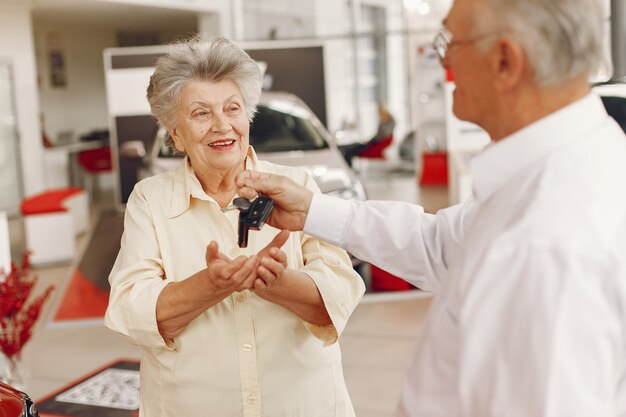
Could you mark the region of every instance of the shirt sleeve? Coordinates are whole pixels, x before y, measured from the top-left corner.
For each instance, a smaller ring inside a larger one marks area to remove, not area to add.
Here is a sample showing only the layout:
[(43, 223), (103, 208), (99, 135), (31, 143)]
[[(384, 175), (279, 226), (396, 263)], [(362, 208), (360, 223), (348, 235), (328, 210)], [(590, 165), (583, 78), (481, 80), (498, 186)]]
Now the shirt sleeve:
[(480, 285), (475, 282), (460, 290), (464, 295), (459, 315), (462, 347), (459, 368), (460, 397), (468, 417), (528, 417), (558, 417), (617, 416), (618, 395), (614, 388), (622, 369), (624, 343), (620, 321), (620, 307), (617, 301), (618, 286), (610, 281), (615, 276), (601, 267), (607, 263), (599, 262), (584, 254), (543, 245), (522, 247), (511, 245), (492, 249), (481, 263), (480, 269), (472, 272), (481, 276)]
[[(362, 298), (365, 291), (365, 285), (362, 278), (354, 269), (347, 253), (341, 248), (308, 235), (302, 233), (301, 244), (304, 266), (300, 270), (308, 275), (315, 283), (321, 295), (333, 325), (323, 326), (306, 323), (304, 324), (312, 334), (324, 341), (325, 345), (329, 345), (337, 341), (345, 327), (350, 316)], [(319, 194), (319, 189), (311, 177), (307, 175), (306, 187)]]
[(382, 201), (366, 201), (344, 200), (320, 194), (315, 194), (304, 227), (305, 232), (339, 246), (347, 250), (359, 259), (369, 262), (425, 290), (437, 290), (454, 256), (467, 228), (475, 207), (473, 200), (469, 199), (464, 203), (441, 210), (436, 215), (425, 213), (421, 206), (404, 202)]
[(109, 302), (105, 316), (105, 325), (111, 329), (129, 337), (133, 343), (141, 346), (171, 350), (175, 347), (171, 341), (165, 342), (158, 330), (156, 318), (156, 303), (161, 292), (170, 281), (166, 279), (151, 212), (147, 201), (139, 183), (129, 197), (125, 210), (124, 231), (121, 241), (121, 247), (109, 278), (111, 288)]

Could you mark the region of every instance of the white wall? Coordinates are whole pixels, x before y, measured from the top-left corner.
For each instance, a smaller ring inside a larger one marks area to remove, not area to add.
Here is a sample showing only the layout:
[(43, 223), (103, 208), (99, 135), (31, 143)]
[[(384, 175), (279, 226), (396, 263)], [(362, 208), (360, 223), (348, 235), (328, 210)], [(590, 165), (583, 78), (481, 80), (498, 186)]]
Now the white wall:
[(407, 46), (408, 56), (409, 99), (411, 112), (410, 117), (411, 123), (417, 130), (419, 140), (417, 152), (419, 152), (428, 146), (437, 147), (441, 150), (445, 149), (446, 143), (446, 118), (445, 114), (446, 108), (444, 85), (445, 75), (435, 51), (432, 48), (432, 41), (451, 5), (452, 0), (438, 0), (423, 3), (428, 5), (427, 9), (416, 7), (421, 3), (415, 3), (416, 8), (407, 9), (406, 20), (409, 33)]
[[(352, 23), (353, 18), (357, 26), (355, 29), (356, 35), (370, 30), (360, 27), (360, 13), (362, 4), (384, 7), (386, 12), (387, 48), (386, 62), (388, 102), (389, 109), (396, 119), (396, 137), (401, 138), (409, 127), (406, 101), (408, 94), (403, 24), (402, 2), (398, 0), (359, 0), (353, 3), (334, 0), (316, 0), (315, 5), (315, 26), (316, 36), (324, 40), (325, 56), (328, 120), (328, 127), (332, 131), (342, 128), (344, 123), (353, 123), (357, 121), (357, 107), (363, 107), (362, 101), (357, 105), (354, 89), (355, 80), (354, 43)], [(358, 129), (362, 138), (367, 138), (374, 134), (377, 128), (378, 116), (376, 104), (362, 109)], [(358, 67), (359, 77), (363, 79), (363, 69)]]
[(132, 0), (98, 0), (104, 2), (162, 8), (177, 10), (184, 10), (198, 13), (198, 31), (213, 35), (220, 35), (236, 39), (240, 39), (241, 24), (238, 20), (239, 17), (232, 14), (234, 9), (236, 14), (241, 8), (241, 0)]
[(184, 10), (202, 12), (208, 12), (221, 11), (231, 0), (227, 1), (223, 0), (149, 0), (97, 0), (112, 3), (131, 4), (152, 7), (168, 8), (178, 10)]
[(239, 19), (232, 13), (237, 13), (241, 0), (232, 0), (216, 4), (219, 7), (213, 11), (208, 12), (199, 11), (198, 22), (198, 32), (216, 36), (224, 36), (233, 39), (241, 39), (242, 25)]
[(406, 133), (412, 129), (408, 105), (410, 92), (408, 83), (407, 62), (404, 14), (402, 8), (402, 1), (385, 2), (387, 5), (387, 30), (389, 34), (387, 38), (387, 72), (388, 104), (390, 112), (394, 115), (396, 122), (396, 127), (394, 133), (394, 145), (399, 145)]
[[(37, 59), (37, 70), (39, 78), (39, 93), (41, 110), (45, 117), (44, 124), (47, 133), (52, 140), (56, 140), (60, 132), (71, 131), (78, 136), (94, 129), (106, 129), (108, 124), (102, 50), (116, 45), (115, 33), (113, 29), (99, 27), (97, 31), (90, 27), (75, 25), (65, 25), (35, 22), (35, 39)], [(59, 38), (60, 48), (65, 56), (66, 76), (66, 87), (55, 87), (51, 85), (49, 71), (49, 60), (48, 55), (51, 49), (51, 38)]]
[[(255, 41), (272, 39), (271, 34), (277, 39), (310, 39), (315, 37), (315, 21), (314, 17), (315, 1), (307, 0), (244, 0), (242, 9), (245, 29), (244, 34), (246, 40)], [(328, 18), (332, 13), (327, 13)]]
[(0, 55), (13, 62), (15, 86), (15, 95), (17, 118), (17, 126), (20, 138), (21, 162), (23, 178), (24, 194), (29, 195), (41, 191), (44, 187), (43, 156), (43, 148), (40, 131), (39, 110), (35, 65), (35, 57), (30, 16), (31, 4), (29, 0), (13, 1), (8, 2), (3, 0), (0, 4)]
[(356, 107), (352, 89), (349, 84), (353, 71), (351, 58), (352, 54), (352, 42), (348, 35), (350, 31), (350, 17), (348, 13), (348, 9), (343, 2), (335, 0), (318, 0), (314, 2), (315, 7), (314, 18), (316, 36), (324, 39), (325, 82), (326, 90), (327, 124), (331, 132), (338, 130), (346, 123), (354, 123), (356, 119)]
[[(116, 32), (122, 28), (115, 27), (115, 22), (104, 22), (96, 27), (77, 23), (68, 24), (43, 22), (35, 19), (34, 26), (37, 61), (37, 70), (39, 78), (39, 93), (41, 110), (45, 118), (44, 124), (47, 134), (52, 140), (56, 140), (60, 132), (71, 131), (78, 136), (96, 129), (108, 129), (108, 122), (103, 60), (103, 49), (117, 46)], [(50, 82), (48, 54), (52, 48), (50, 38), (57, 38), (64, 55), (67, 75), (67, 85), (63, 87), (53, 87)], [(170, 28), (153, 28), (164, 42), (168, 42), (196, 28)]]

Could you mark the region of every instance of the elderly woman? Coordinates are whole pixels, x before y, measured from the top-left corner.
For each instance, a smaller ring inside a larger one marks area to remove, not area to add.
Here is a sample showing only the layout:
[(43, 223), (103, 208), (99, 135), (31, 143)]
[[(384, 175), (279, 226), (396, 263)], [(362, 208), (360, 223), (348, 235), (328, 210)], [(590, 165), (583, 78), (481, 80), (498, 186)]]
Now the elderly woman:
[(250, 232), (247, 249), (238, 248), (238, 210), (222, 212), (236, 198), (235, 176), (247, 169), (286, 175), (317, 192), (313, 178), (302, 169), (279, 166), (258, 160), (249, 143), (249, 130), (261, 92), (262, 78), (258, 66), (244, 51), (226, 39), (196, 39), (173, 46), (169, 53), (159, 59), (148, 89), (148, 100), (159, 123), (168, 129), (170, 144), (186, 155), (179, 169), (138, 182), (127, 202), (122, 246), (110, 276), (111, 292), (105, 323), (110, 328), (129, 337), (132, 342), (143, 347), (144, 354), (141, 365), (141, 415), (146, 417), (201, 416), (305, 416), (309, 417), (354, 416), (354, 412), (345, 385), (337, 340), (364, 291), (362, 279), (354, 272), (346, 252), (302, 233), (290, 233), (265, 226), (262, 230)]

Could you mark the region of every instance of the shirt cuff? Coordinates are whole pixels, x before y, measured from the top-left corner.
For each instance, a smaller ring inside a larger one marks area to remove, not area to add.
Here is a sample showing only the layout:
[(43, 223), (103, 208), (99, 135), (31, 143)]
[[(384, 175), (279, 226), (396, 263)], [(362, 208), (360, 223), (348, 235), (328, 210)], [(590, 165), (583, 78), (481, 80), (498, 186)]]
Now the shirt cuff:
[(344, 231), (347, 226), (350, 213), (354, 211), (352, 201), (317, 193), (314, 193), (311, 204), (304, 226), (303, 231), (308, 234), (338, 246), (343, 246), (343, 241)]
[(124, 311), (125, 320), (128, 325), (130, 336), (140, 345), (152, 348), (168, 350), (176, 350), (175, 343), (171, 340), (165, 340), (159, 332), (156, 317), (156, 306), (159, 295), (167, 285), (172, 282), (168, 280), (164, 280), (158, 283), (145, 283), (146, 285), (136, 284), (131, 293), (128, 302)]

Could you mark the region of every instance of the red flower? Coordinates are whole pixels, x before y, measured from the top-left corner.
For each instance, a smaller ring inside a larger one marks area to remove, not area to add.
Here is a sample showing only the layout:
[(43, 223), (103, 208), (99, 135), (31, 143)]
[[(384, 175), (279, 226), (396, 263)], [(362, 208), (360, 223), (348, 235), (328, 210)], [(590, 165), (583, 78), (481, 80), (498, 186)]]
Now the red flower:
[(28, 304), (26, 302), (37, 281), (37, 277), (31, 277), (29, 271), (29, 256), (27, 252), (23, 258), (21, 268), (19, 268), (13, 263), (9, 275), (4, 271), (0, 271), (0, 348), (7, 357), (12, 357), (19, 353), (31, 336), (33, 327), (41, 311), (43, 305), (50, 295), (54, 287), (50, 286), (40, 295), (35, 298)]

